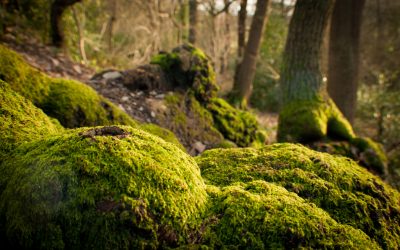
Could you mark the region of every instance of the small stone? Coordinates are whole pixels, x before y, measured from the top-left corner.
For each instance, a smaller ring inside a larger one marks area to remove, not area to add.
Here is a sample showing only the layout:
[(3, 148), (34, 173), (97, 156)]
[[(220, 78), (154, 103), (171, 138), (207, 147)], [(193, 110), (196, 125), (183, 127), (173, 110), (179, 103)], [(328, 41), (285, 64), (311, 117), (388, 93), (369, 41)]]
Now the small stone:
[(151, 117), (155, 118), (156, 116), (156, 115), (152, 110), (150, 114), (151, 116)]
[(116, 71), (111, 71), (113, 72), (108, 72), (104, 74), (103, 75), (102, 77), (107, 80), (111, 80), (116, 79), (121, 77), (123, 75), (120, 72)]
[(129, 96), (123, 96), (121, 99), (121, 101), (125, 102), (129, 101)]
[(157, 92), (153, 91), (152, 90), (149, 94), (153, 96), (156, 96), (157, 94)]
[(124, 109), (123, 105), (119, 104), (119, 106), (118, 104), (119, 108), (125, 112), (126, 112), (125, 107)]
[(132, 102), (132, 105), (136, 106), (138, 104), (136, 102)]
[(138, 93), (137, 91), (137, 96), (142, 96), (143, 94), (142, 90), (141, 92), (140, 90)]
[(198, 141), (194, 143), (193, 147), (198, 153), (202, 153), (206, 148), (206, 144), (205, 146), (202, 142)]
[(157, 99), (164, 99), (165, 95), (166, 94), (159, 94), (154, 97)]
[(143, 106), (139, 107), (139, 111), (143, 111), (145, 109), (142, 107)]
[(82, 71), (80, 66), (78, 65), (73, 65), (73, 67), (72, 67), (75, 72), (79, 74), (82, 74)]

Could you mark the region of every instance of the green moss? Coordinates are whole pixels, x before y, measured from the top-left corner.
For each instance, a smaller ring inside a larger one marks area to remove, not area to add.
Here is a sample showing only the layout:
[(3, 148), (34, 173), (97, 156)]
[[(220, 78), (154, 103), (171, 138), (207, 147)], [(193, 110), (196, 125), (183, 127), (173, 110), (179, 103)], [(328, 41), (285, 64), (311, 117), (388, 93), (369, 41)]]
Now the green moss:
[(366, 166), (369, 169), (381, 175), (384, 175), (388, 173), (387, 164), (388, 164), (388, 160), (382, 145), (373, 141), (369, 138), (353, 138), (349, 143), (354, 146), (358, 149), (360, 156), (360, 160), (362, 160), (362, 165)]
[(177, 93), (166, 95), (164, 101), (165, 109), (161, 110), (157, 116), (161, 124), (165, 124), (168, 129), (170, 130), (181, 139), (183, 144), (186, 148), (190, 149), (197, 140), (207, 145), (215, 145), (219, 143), (223, 140), (222, 134), (215, 128), (212, 116), (196, 99), (192, 94), (188, 93), (184, 95)]
[(31, 101), (36, 105), (42, 103), (44, 99), (48, 96), (49, 88), (49, 84), (50, 78), (45, 75), (41, 72), (28, 65), (22, 58), (22, 57), (15, 52), (9, 49), (2, 45), (0, 45), (0, 79), (10, 84), (12, 88), (23, 96)]
[(86, 85), (77, 81), (61, 79), (53, 79), (50, 85), (49, 95), (45, 100), (41, 106), (46, 114), (59, 120), (65, 127), (72, 128), (87, 126), (103, 125), (122, 124), (134, 126), (138, 124), (125, 113), (118, 109), (110, 102), (96, 93), (93, 89)]
[(85, 128), (71, 131), (63, 135), (50, 137), (22, 145), (14, 151), (14, 155), (0, 166), (0, 182), (5, 188), (0, 197), (0, 214), (9, 242), (14, 248), (45, 249), (61, 248), (72, 249), (136, 249), (174, 246), (188, 242), (188, 233), (192, 228), (196, 228), (200, 222), (199, 218), (203, 214), (207, 198), (205, 186), (195, 161), (175, 146), (145, 132), (128, 127), (113, 127)]
[(52, 134), (55, 134), (63, 130), (62, 126), (56, 121), (52, 120), (43, 113), (43, 111), (37, 108), (29, 101), (11, 89), (8, 84), (0, 80), (0, 158), (0, 162), (19, 144)]
[(291, 142), (307, 142), (320, 140), (326, 137), (337, 139), (349, 140), (355, 136), (351, 126), (343, 116), (331, 100), (321, 97), (320, 99), (305, 101), (300, 101), (292, 102), (284, 106), (279, 116), (278, 135), (278, 140), (282, 142), (286, 141)]
[(208, 102), (211, 98), (216, 97), (219, 88), (216, 83), (214, 70), (212, 66), (210, 58), (201, 50), (189, 44), (185, 44), (172, 50), (172, 53), (161, 53), (155, 56), (151, 59), (151, 63), (160, 65), (161, 67), (166, 73), (172, 85), (178, 88), (192, 89), (197, 100), (201, 102)]
[(184, 151), (186, 151), (186, 150), (175, 135), (174, 133), (167, 129), (161, 127), (155, 124), (147, 123), (149, 124), (144, 124), (140, 125), (140, 129), (141, 129), (153, 135), (155, 135), (163, 139), (167, 142), (169, 142), (173, 144), (179, 148)]
[(38, 107), (43, 109), (46, 114), (59, 120), (63, 126), (70, 128), (85, 126), (107, 125), (114, 124), (121, 124), (135, 126), (137, 123), (131, 118), (110, 102), (96, 93), (94, 90), (82, 83), (70, 80), (51, 78), (30, 66), (15, 52), (1, 45), (0, 46), (0, 78), (10, 84), (11, 88), (32, 102)]
[(224, 136), (226, 138), (234, 142), (239, 146), (248, 146), (257, 139), (258, 124), (255, 116), (248, 112), (236, 109), (229, 104), (224, 100), (220, 98), (214, 98), (210, 100), (206, 108), (211, 112), (216, 127)]
[(314, 151), (300, 145), (288, 144), (276, 144), (259, 149), (250, 148), (240, 149), (222, 149), (205, 151), (201, 156), (196, 158), (203, 176), (209, 184), (216, 185), (222, 187), (231, 185), (236, 182), (251, 182), (257, 180), (267, 181), (283, 187), (326, 211), (331, 217), (339, 223), (351, 226), (362, 231), (377, 242), (382, 247), (388, 249), (396, 249), (400, 247), (400, 194), (388, 186), (379, 179), (347, 158), (334, 156)]
[(282, 187), (263, 181), (254, 181), (247, 183), (238, 183), (221, 189), (223, 191), (208, 188), (211, 192), (214, 204), (211, 217), (207, 221), (207, 227), (203, 236), (203, 244), (213, 248), (236, 249), (289, 249), (300, 248), (323, 249), (329, 248), (334, 249), (361, 249), (367, 246), (371, 249), (380, 249), (378, 245), (364, 233), (349, 226), (338, 223), (333, 219), (326, 212)]

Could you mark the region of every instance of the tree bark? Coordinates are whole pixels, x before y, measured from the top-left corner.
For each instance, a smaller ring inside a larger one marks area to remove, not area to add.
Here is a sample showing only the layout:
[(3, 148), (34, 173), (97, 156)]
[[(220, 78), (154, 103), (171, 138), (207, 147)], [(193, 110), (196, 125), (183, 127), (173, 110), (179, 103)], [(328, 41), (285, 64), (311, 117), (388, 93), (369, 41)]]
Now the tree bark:
[(193, 44), (194, 45), (196, 44), (197, 34), (198, 17), (197, 4), (197, 0), (189, 0), (189, 42)]
[(250, 96), (252, 91), (252, 82), (253, 82), (255, 73), (257, 60), (261, 43), (268, 16), (270, 0), (258, 0), (250, 31), (248, 41), (245, 50), (242, 62), (238, 65), (238, 72), (235, 79), (233, 90), (234, 101), (236, 106), (240, 106), (245, 107)]
[(297, 100), (311, 100), (317, 97), (323, 89), (321, 67), (320, 63), (321, 53), (321, 48), (324, 34), (330, 14), (334, 4), (334, 0), (297, 0), (294, 12), (290, 25), (283, 58), (283, 63), (281, 71), (281, 84), (283, 100), (283, 104)]
[(55, 0), (51, 6), (50, 20), (51, 36), (52, 45), (53, 45), (60, 48), (64, 46), (65, 40), (62, 23), (62, 15), (67, 8), (72, 5), (78, 2), (80, 2), (83, 0)]
[(360, 35), (362, 16), (362, 11), (366, 0), (336, 0), (331, 22), (329, 49), (328, 87), (328, 92), (338, 107), (348, 120), (352, 123), (354, 119), (356, 105), (358, 84), (360, 53), (359, 45), (360, 41)]

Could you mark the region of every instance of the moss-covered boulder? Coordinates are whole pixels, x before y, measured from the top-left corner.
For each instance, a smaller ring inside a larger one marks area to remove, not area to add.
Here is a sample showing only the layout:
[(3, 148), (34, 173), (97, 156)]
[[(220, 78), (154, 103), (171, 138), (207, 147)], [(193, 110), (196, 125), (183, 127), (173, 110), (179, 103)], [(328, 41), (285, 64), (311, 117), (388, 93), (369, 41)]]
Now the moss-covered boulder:
[(220, 143), (224, 138), (214, 125), (213, 118), (210, 112), (207, 111), (193, 95), (189, 94), (185, 95), (178, 93), (167, 94), (161, 104), (154, 105), (157, 119), (159, 120), (159, 123), (164, 125), (181, 139), (182, 143), (190, 152), (196, 142), (201, 142), (209, 148)]
[(46, 114), (59, 120), (64, 127), (71, 128), (85, 126), (89, 126), (119, 124), (136, 126), (136, 122), (121, 110), (104, 98), (96, 93), (94, 90), (80, 82), (69, 80), (52, 78), (46, 75), (30, 66), (15, 52), (1, 45), (0, 46), (0, 79), (5, 81), (10, 84), (11, 88), (32, 102), (38, 107), (44, 110)]
[(369, 249), (380, 249), (378, 244), (363, 232), (350, 226), (341, 224), (336, 221), (326, 212), (306, 200), (278, 185), (259, 180), (246, 183), (238, 183), (219, 189), (214, 187), (210, 193), (213, 198), (213, 204), (211, 216), (206, 220), (204, 232), (201, 243), (210, 247), (219, 249), (223, 248), (230, 249), (296, 249), (300, 248), (315, 249), (364, 249), (367, 245)]
[(15, 150), (11, 158), (0, 166), (0, 183), (4, 188), (0, 194), (0, 218), (9, 246), (16, 248), (45, 249), (131, 249), (171, 247), (188, 242), (189, 232), (200, 224), (200, 218), (204, 211), (207, 198), (205, 186), (195, 161), (175, 146), (145, 132), (133, 128), (112, 126), (108, 127), (84, 128), (70, 131), (62, 135), (50, 137), (22, 145)]
[(56, 120), (52, 120), (43, 113), (43, 111), (35, 107), (31, 102), (12, 90), (8, 84), (0, 80), (0, 162), (19, 144), (63, 131), (62, 127)]
[(308, 144), (312, 149), (322, 152), (326, 152), (330, 154), (336, 155), (340, 155), (348, 157), (355, 160), (362, 166), (366, 168), (371, 172), (375, 174), (380, 176), (386, 180), (388, 177), (388, 159), (386, 155), (382, 145), (374, 141), (369, 138), (362, 138), (356, 137), (348, 141), (337, 141), (327, 140), (319, 142)]
[[(235, 143), (239, 146), (249, 146), (257, 139), (257, 133), (259, 129), (258, 123), (254, 115), (246, 111), (240, 110), (233, 107), (228, 103), (224, 100), (220, 98), (212, 98), (207, 105), (207, 110), (212, 114), (215, 126), (224, 136), (226, 139), (230, 140)], [(265, 137), (263, 143), (265, 142)]]
[(378, 178), (348, 158), (340, 157), (314, 151), (300, 145), (288, 144), (276, 144), (259, 149), (250, 148), (240, 149), (218, 149), (206, 151), (200, 156), (196, 158), (203, 176), (209, 184), (224, 187), (232, 185), (237, 182), (249, 183), (257, 180), (261, 180), (281, 186), (292, 192), (325, 211), (337, 222), (361, 230), (383, 248), (388, 249), (398, 249), (400, 245), (400, 194), (384, 183)]
[(209, 57), (201, 50), (189, 44), (184, 44), (174, 49), (169, 53), (164, 52), (152, 57), (151, 64), (155, 64), (160, 65), (163, 70), (167, 74), (170, 85), (176, 88), (193, 89), (196, 99), (202, 102), (207, 102), (212, 98), (216, 97), (219, 88), (216, 83), (214, 70)]

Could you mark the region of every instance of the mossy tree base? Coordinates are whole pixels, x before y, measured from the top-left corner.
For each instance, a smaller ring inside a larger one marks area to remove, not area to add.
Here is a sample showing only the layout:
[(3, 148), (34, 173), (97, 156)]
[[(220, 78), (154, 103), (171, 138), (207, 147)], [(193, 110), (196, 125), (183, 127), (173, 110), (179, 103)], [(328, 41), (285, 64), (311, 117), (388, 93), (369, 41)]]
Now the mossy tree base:
[(320, 97), (313, 100), (292, 102), (285, 105), (279, 115), (278, 136), (278, 141), (283, 142), (299, 142), (320, 151), (346, 156), (360, 162), (360, 164), (366, 167), (373, 172), (385, 178), (387, 174), (387, 158), (382, 146), (368, 138), (358, 138), (354, 133), (351, 125), (341, 113), (333, 102), (329, 97)]

